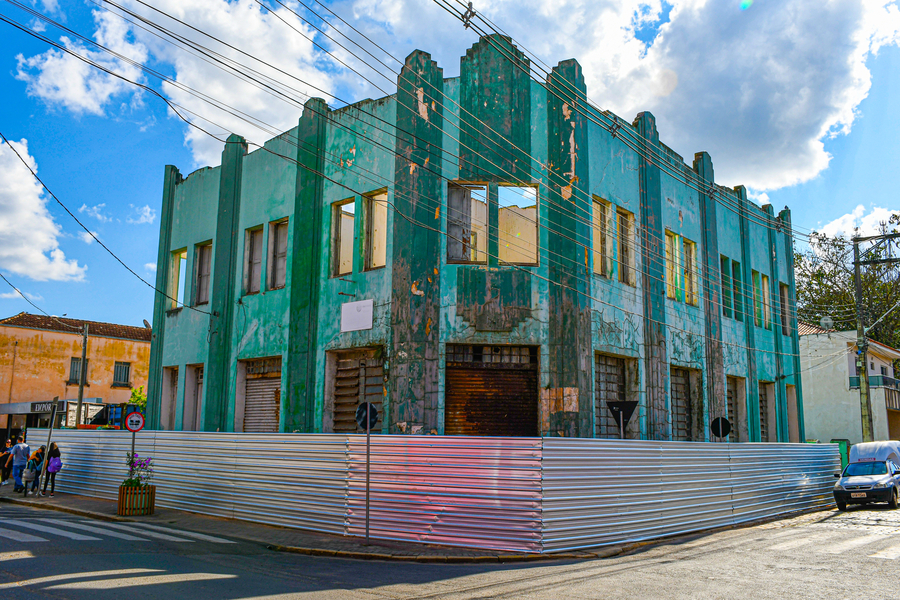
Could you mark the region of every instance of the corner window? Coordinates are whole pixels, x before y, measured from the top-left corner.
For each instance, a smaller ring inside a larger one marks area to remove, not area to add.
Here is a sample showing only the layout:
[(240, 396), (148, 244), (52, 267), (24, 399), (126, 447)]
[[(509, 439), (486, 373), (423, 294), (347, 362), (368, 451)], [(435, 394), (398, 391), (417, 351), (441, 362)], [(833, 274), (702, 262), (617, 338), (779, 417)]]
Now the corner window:
[(743, 321), (743, 315), (745, 303), (744, 298), (744, 292), (742, 284), (743, 279), (741, 269), (741, 263), (734, 261), (731, 262), (732, 270), (733, 300), (734, 302), (734, 318), (738, 321)]
[(780, 305), (782, 334), (786, 336), (791, 336), (790, 318), (791, 312), (789, 296), (789, 286), (783, 283), (779, 285), (780, 291)]
[(609, 258), (610, 252), (609, 243), (613, 236), (609, 235), (610, 219), (610, 203), (598, 197), (593, 197), (592, 231), (592, 235), (594, 258), (594, 273), (606, 277), (610, 276), (610, 270)]
[(366, 234), (365, 265), (366, 270), (383, 268), (386, 264), (387, 230), (387, 222), (388, 208), (386, 191), (381, 191), (364, 197), (365, 207)]
[(332, 272), (334, 277), (351, 274), (353, 270), (353, 261), (355, 214), (355, 199), (350, 199), (333, 204), (332, 213)]
[(206, 243), (197, 246), (195, 250), (196, 277), (195, 282), (195, 305), (207, 304), (209, 301), (209, 287), (211, 267), (211, 257), (212, 243)]
[(185, 288), (187, 249), (181, 249), (176, 251), (172, 252), (170, 263), (169, 283), (168, 288), (169, 304), (171, 309), (179, 308), (185, 305)]
[(288, 220), (286, 219), (280, 221), (269, 223), (269, 236), (268, 287), (270, 289), (279, 289), (285, 287), (286, 281), (286, 262), (288, 243)]
[(677, 253), (677, 236), (666, 229), (665, 234), (665, 272), (666, 292), (667, 298), (676, 299), (677, 281), (677, 264), (678, 260)]
[(488, 208), (487, 188), (483, 186), (465, 186), (448, 184), (447, 242), (448, 262), (463, 263), (487, 263), (487, 222)]
[(130, 386), (130, 381), (131, 363), (127, 362), (121, 362), (117, 361), (114, 363), (113, 386)]
[(263, 231), (262, 227), (246, 230), (245, 245), (245, 253), (244, 286), (245, 294), (254, 294), (260, 291), (263, 248)]
[(619, 281), (628, 285), (632, 286), (636, 285), (635, 276), (635, 255), (633, 250), (635, 244), (634, 237), (634, 215), (631, 213), (620, 208), (616, 210), (617, 232), (618, 259), (619, 275)]
[(683, 242), (684, 259), (683, 264), (683, 272), (685, 291), (685, 302), (690, 305), (695, 306), (699, 305), (699, 300), (696, 255), (696, 243), (685, 238), (684, 237)]
[(530, 265), (537, 264), (538, 258), (537, 188), (499, 185), (498, 193), (499, 217), (498, 215), (499, 242), (498, 254), (500, 263)]
[(731, 318), (733, 309), (732, 298), (731, 269), (731, 261), (722, 254), (720, 258), (721, 296), (722, 300), (722, 315), (727, 318)]

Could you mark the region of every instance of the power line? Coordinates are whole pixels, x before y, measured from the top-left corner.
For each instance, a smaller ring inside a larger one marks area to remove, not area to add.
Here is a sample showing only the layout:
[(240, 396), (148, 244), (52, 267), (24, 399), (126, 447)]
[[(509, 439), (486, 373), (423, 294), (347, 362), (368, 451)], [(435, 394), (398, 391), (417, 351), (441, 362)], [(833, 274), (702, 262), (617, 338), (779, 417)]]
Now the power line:
[(37, 305), (24, 293), (13, 284), (0, 272), (0, 278), (5, 282), (29, 304), (44, 315), (52, 319), (61, 325), (68, 328), (80, 331), (83, 328), (69, 325), (61, 321), (54, 316), (49, 314)]

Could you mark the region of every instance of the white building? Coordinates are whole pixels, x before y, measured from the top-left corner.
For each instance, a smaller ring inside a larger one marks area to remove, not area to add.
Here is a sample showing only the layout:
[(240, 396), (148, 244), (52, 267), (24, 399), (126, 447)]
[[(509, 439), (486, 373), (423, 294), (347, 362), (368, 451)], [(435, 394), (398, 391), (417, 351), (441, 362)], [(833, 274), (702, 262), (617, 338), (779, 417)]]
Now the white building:
[[(857, 355), (856, 332), (827, 330), (809, 324), (799, 323), (800, 349), (805, 428), (807, 438), (827, 442), (833, 439), (848, 439), (853, 444), (862, 442), (861, 417), (859, 393), (859, 379), (856, 364)], [(892, 362), (900, 358), (900, 351), (869, 339), (868, 354), (868, 369), (875, 440), (900, 439), (900, 382), (895, 377)]]

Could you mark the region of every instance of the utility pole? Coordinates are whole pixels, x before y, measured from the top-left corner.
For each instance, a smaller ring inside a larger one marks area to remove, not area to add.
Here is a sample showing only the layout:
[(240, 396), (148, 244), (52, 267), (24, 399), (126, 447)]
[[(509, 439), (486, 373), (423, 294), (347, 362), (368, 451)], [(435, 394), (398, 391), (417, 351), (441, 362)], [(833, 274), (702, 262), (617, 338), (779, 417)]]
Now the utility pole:
[[(874, 441), (874, 432), (869, 381), (867, 349), (867, 330), (863, 321), (861, 268), (862, 264), (868, 266), (884, 264), (889, 265), (900, 264), (900, 257), (896, 257), (892, 245), (896, 245), (896, 240), (900, 239), (900, 233), (891, 233), (864, 237), (854, 236), (853, 241), (854, 270), (857, 322), (857, 359), (856, 364), (859, 370), (860, 405), (862, 426), (862, 436), (864, 442)], [(860, 253), (859, 245), (864, 242), (871, 242), (870, 246)]]
[(869, 384), (866, 329), (863, 322), (862, 303), (862, 287), (859, 248), (860, 237), (853, 237), (853, 243), (855, 288), (857, 321), (857, 356), (856, 361), (859, 377), (860, 403), (862, 431), (863, 442), (869, 442), (874, 441), (871, 401), (869, 391)]
[(83, 397), (86, 374), (86, 355), (88, 336), (88, 325), (86, 322), (83, 329), (83, 337), (79, 385), (75, 423), (76, 427), (81, 424), (82, 417)]

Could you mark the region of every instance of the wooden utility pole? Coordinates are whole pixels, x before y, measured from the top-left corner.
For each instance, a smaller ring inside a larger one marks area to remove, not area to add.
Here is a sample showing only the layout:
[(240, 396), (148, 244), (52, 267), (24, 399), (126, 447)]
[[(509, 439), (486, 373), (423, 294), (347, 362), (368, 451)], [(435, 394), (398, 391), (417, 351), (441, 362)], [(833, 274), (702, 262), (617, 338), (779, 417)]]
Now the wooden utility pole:
[(854, 270), (857, 322), (857, 354), (856, 363), (859, 376), (860, 405), (862, 434), (863, 443), (874, 441), (874, 432), (869, 385), (866, 330), (863, 322), (862, 303), (862, 287), (859, 250), (859, 238), (853, 238)]

